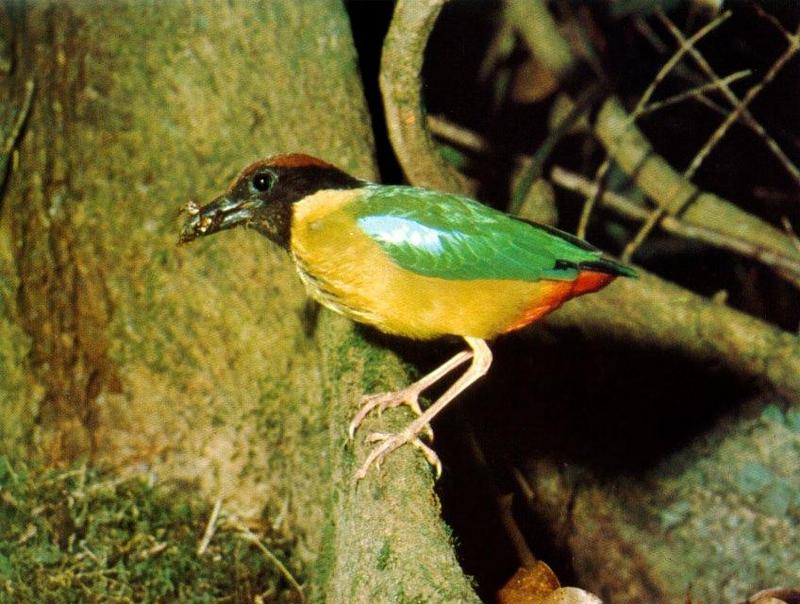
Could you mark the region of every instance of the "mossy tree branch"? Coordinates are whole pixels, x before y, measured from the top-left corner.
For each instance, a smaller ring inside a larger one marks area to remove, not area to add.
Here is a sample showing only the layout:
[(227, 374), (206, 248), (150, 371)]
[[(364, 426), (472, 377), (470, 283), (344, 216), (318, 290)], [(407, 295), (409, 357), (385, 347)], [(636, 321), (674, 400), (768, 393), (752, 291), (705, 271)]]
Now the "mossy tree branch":
[(321, 322), (318, 339), (320, 347), (324, 397), (329, 406), (329, 442), (327, 451), (332, 489), (328, 501), (328, 525), (324, 536), (317, 595), (329, 602), (367, 602), (400, 601), (475, 603), (479, 601), (456, 561), (451, 539), (441, 519), (438, 501), (433, 492), (432, 473), (426, 460), (412, 447), (404, 447), (394, 452), (380, 468), (371, 468), (366, 478), (356, 484), (353, 475), (372, 446), (362, 436), (374, 429), (398, 431), (414, 417), (408, 412), (387, 412), (382, 419), (369, 417), (356, 434), (355, 445), (347, 443), (345, 428), (363, 393), (382, 387), (402, 387), (402, 370), (395, 356), (371, 346), (360, 335), (361, 329), (344, 319), (327, 312)]

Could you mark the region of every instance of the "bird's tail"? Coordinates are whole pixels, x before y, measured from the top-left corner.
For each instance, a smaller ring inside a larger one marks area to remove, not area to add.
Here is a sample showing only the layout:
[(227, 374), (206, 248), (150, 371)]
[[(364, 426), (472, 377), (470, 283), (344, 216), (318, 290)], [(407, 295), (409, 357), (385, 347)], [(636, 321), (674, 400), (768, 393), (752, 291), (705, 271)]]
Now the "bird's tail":
[(630, 267), (608, 258), (604, 257), (595, 260), (583, 261), (577, 264), (580, 271), (588, 271), (602, 273), (615, 276), (621, 276), (633, 278), (638, 278), (636, 271)]

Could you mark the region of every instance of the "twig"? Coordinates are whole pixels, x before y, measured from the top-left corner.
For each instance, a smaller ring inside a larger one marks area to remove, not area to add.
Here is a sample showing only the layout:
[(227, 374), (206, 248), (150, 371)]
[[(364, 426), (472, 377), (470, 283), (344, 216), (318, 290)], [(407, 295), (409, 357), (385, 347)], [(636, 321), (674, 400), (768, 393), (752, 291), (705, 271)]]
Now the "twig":
[(662, 66), (639, 100), (631, 115), (631, 121), (634, 121), (647, 104), (654, 93), (656, 88), (666, 77), (683, 57), (688, 52), (693, 48), (698, 41), (718, 27), (732, 15), (731, 11), (726, 11), (718, 16), (692, 35), (689, 39), (683, 39), (680, 43), (679, 47), (667, 61)]
[(650, 212), (649, 216), (644, 222), (631, 241), (627, 243), (621, 255), (621, 260), (626, 263), (630, 263), (633, 255), (637, 249), (641, 246), (652, 231), (667, 213), (666, 206), (658, 206)]
[(301, 602), (305, 602), (305, 596), (301, 586), (288, 569), (264, 544), (260, 538), (252, 532), (249, 528), (236, 518), (230, 518), (231, 525), (238, 531), (238, 536), (244, 540), (249, 542), (256, 546), (261, 552), (279, 571), (292, 586), (299, 595)]
[[(793, 38), (791, 43), (784, 52), (774, 63), (762, 79), (748, 90), (744, 97), (726, 117), (701, 148), (683, 174), (685, 179), (691, 181), (695, 174), (711, 151), (721, 140), (732, 125), (767, 84), (771, 82), (787, 61), (791, 59), (800, 47), (800, 37)], [(626, 246), (622, 256), (623, 261), (629, 261), (632, 256), (657, 223), (666, 212), (666, 208), (673, 204), (668, 202), (667, 206), (662, 206), (653, 211), (650, 218), (644, 224), (633, 240)], [(687, 203), (691, 203), (692, 199), (690, 197)], [(682, 211), (682, 207), (676, 210)]]
[[(631, 124), (642, 114), (659, 83), (661, 83), (689, 50), (693, 48), (698, 41), (718, 27), (731, 16), (731, 11), (726, 11), (700, 29), (687, 40), (682, 41), (679, 48), (664, 64), (641, 96), (629, 118)], [(672, 199), (667, 199), (667, 203), (656, 208), (642, 226), (632, 241), (626, 246), (622, 256), (623, 261), (628, 262), (634, 252), (643, 242), (661, 218), (665, 215)], [(587, 200), (581, 218), (580, 226), (585, 230), (591, 209), (595, 204), (598, 196), (602, 195), (604, 187), (598, 186), (597, 193)], [(608, 163), (604, 162), (603, 176), (608, 171)], [(624, 130), (620, 135), (620, 139), (624, 134)], [(613, 155), (613, 150), (608, 153)]]
[(668, 47), (655, 32), (651, 27), (645, 18), (641, 16), (638, 16), (632, 21), (635, 28), (653, 47), (659, 54), (664, 54), (668, 51)]
[(166, 550), (169, 545), (169, 542), (157, 542), (145, 551), (139, 553), (138, 558), (141, 560), (145, 560), (153, 557), (157, 555)]
[(605, 189), (607, 176), (611, 165), (611, 155), (607, 154), (603, 161), (595, 172), (594, 180), (596, 184), (596, 193), (585, 198), (576, 232), (579, 238), (585, 239), (589, 221), (598, 198), (602, 194)]
[(525, 501), (529, 503), (535, 499), (535, 494), (530, 484), (524, 474), (515, 466), (512, 469), (515, 480), (523, 495)]
[[(780, 272), (782, 276), (790, 280), (800, 288), (800, 261), (758, 246), (746, 240), (730, 236), (715, 230), (689, 224), (674, 216), (667, 215), (662, 218), (659, 226), (667, 232), (684, 238), (698, 241), (751, 258)], [(601, 204), (617, 212), (627, 218), (645, 222), (651, 214), (646, 208), (618, 194), (606, 191), (600, 198)], [(595, 194), (597, 185), (580, 175), (556, 166), (551, 171), (551, 178), (554, 183), (568, 190), (574, 191), (586, 196)]]
[[(698, 90), (702, 86), (699, 82), (703, 82), (708, 76), (716, 81), (724, 81), (717, 79), (713, 70), (707, 71), (705, 77), (684, 65), (680, 64), (675, 67), (673, 74), (681, 76), (694, 84), (698, 94), (693, 95), (692, 99), (702, 104), (713, 111), (723, 116), (729, 114), (727, 110)], [(638, 30), (659, 54), (666, 54), (667, 46), (656, 36), (644, 19), (637, 17), (635, 24)], [(753, 120), (746, 119), (748, 114), (744, 114), (741, 119), (742, 125), (759, 135), (763, 130), (757, 122), (753, 124)], [(726, 95), (733, 94), (730, 90), (726, 90), (730, 81), (726, 81), (720, 87)], [(693, 49), (689, 51), (693, 57), (698, 56), (702, 59), (698, 52)], [(739, 101), (734, 98), (733, 105)], [(651, 107), (658, 103), (651, 103)], [(675, 29), (681, 36), (680, 31)]]
[(30, 111), (35, 88), (34, 81), (30, 79), (25, 82), (22, 102), (15, 115), (8, 134), (2, 142), (2, 147), (0, 147), (0, 185), (4, 182), (3, 178), (7, 177), (7, 169), (9, 160), (13, 155), (12, 170), (15, 168), (17, 156), (13, 151), (22, 133), (24, 125)]
[(470, 451), (474, 459), (478, 474), (494, 500), (501, 523), (510, 542), (516, 554), (520, 565), (529, 568), (535, 565), (537, 558), (531, 550), (523, 533), (515, 519), (512, 511), (513, 499), (513, 493), (501, 493), (496, 484), (482, 448), (471, 426), (467, 426), (465, 430)]
[(513, 493), (505, 493), (497, 496), (496, 500), (501, 522), (516, 554), (521, 566), (528, 568), (532, 567), (536, 564), (537, 560), (530, 549), (520, 528), (513, 515), (513, 504), (514, 498)]
[(797, 42), (798, 33), (793, 34), (786, 30), (778, 19), (764, 10), (764, 9), (755, 2), (750, 5), (759, 15), (759, 16), (768, 21), (777, 29), (781, 32), (789, 43), (792, 44)]
[[(798, 257), (794, 244), (785, 233), (712, 193), (702, 191), (675, 171), (663, 158), (654, 153), (644, 136), (636, 128), (631, 128), (626, 142), (618, 148), (614, 159), (625, 172), (632, 175), (637, 186), (660, 206), (666, 206), (668, 215), (682, 211), (681, 219), (687, 224), (708, 228), (738, 239), (748, 240), (755, 246), (789, 257)], [(614, 136), (627, 120), (627, 115), (617, 102), (607, 102), (598, 115), (597, 126), (598, 136), (605, 141)]]
[[(691, 179), (702, 164), (705, 158), (724, 135), (730, 127), (768, 83), (770, 83), (782, 68), (800, 48), (800, 37), (792, 39), (792, 42), (783, 53), (773, 64), (760, 82), (751, 87), (747, 92), (742, 100), (726, 118), (711, 136), (706, 144), (698, 153), (684, 174), (687, 179)], [(796, 172), (798, 180), (800, 183), (800, 172)]]
[[(737, 118), (741, 117), (742, 121), (748, 126), (764, 141), (768, 148), (798, 184), (800, 182), (800, 170), (786, 155), (777, 143), (766, 131), (745, 106)], [(696, 48), (691, 48), (689, 52), (691, 56), (706, 76), (716, 81), (720, 80), (715, 71)], [(660, 9), (655, 12), (659, 19), (678, 43), (682, 44), (685, 39), (684, 35)], [(739, 99), (726, 83), (719, 87), (721, 91), (734, 108), (741, 105)], [(790, 48), (797, 46), (797, 38), (793, 37), (780, 26), (782, 33), (788, 37)], [(753, 5), (759, 10), (756, 4)]]
[[(656, 88), (667, 76), (689, 50), (702, 38), (714, 30), (731, 16), (731, 11), (726, 11), (700, 29), (689, 39), (684, 41), (668, 60), (664, 63), (642, 95), (633, 111), (628, 115), (628, 122), (618, 134), (617, 139), (612, 142), (612, 146), (622, 140), (627, 131), (642, 113), (655, 92)], [(610, 167), (610, 161), (607, 157), (595, 173), (595, 180), (598, 184), (597, 193), (587, 198), (582, 209), (577, 231), (578, 237), (584, 238), (590, 217), (598, 198), (605, 189), (606, 176)], [(659, 214), (657, 210), (653, 215), (652, 224), (647, 221), (634, 240), (635, 245), (632, 249), (638, 247), (658, 221)], [(615, 155), (615, 148), (608, 149), (609, 156)], [(630, 243), (627, 249), (631, 248)]]
[(723, 78), (693, 88), (659, 101), (652, 102), (640, 111), (639, 115), (641, 116), (655, 112), (668, 106), (682, 102), (689, 99), (697, 99), (704, 98), (703, 93), (707, 91), (717, 90), (735, 81), (751, 75), (751, 70), (741, 70)]
[(782, 224), (787, 233), (794, 243), (797, 250), (800, 252), (800, 239), (793, 228), (791, 223), (787, 217), (783, 216), (782, 219)]
[(445, 140), (476, 154), (484, 153), (488, 150), (485, 140), (476, 133), (450, 121), (442, 116), (428, 115), (428, 126), (432, 134), (437, 137)]
[(29, 113), (35, 88), (33, 79), (30, 79), (25, 82), (24, 91), (24, 96), (21, 105), (17, 111), (9, 133), (4, 140), (0, 155), (7, 156), (11, 152), (17, 141), (21, 133), (23, 125)]
[(217, 523), (222, 505), (222, 497), (219, 497), (215, 502), (206, 527), (204, 534), (200, 543), (199, 544), (196, 552), (198, 556), (204, 555), (216, 530)]

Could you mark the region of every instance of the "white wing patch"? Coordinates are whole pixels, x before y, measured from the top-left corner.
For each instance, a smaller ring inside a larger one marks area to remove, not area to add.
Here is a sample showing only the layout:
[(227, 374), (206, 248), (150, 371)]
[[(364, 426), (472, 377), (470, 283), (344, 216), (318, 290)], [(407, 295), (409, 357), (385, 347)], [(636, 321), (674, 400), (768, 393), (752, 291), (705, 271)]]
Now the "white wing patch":
[(358, 224), (361, 229), (377, 241), (393, 245), (406, 245), (436, 254), (440, 254), (444, 250), (442, 240), (444, 233), (409, 219), (397, 216), (368, 216), (357, 219)]

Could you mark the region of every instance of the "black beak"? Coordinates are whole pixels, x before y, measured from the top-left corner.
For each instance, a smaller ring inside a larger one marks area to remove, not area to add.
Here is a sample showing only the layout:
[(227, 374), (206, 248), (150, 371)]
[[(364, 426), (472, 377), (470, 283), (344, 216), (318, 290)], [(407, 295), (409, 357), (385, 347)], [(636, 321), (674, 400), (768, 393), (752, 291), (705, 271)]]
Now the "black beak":
[(228, 229), (247, 222), (252, 218), (256, 205), (253, 200), (240, 200), (223, 195), (202, 207), (198, 207), (195, 203), (190, 201), (181, 211), (189, 214), (179, 236), (179, 244), (188, 243), (200, 237), (210, 235), (220, 231)]

